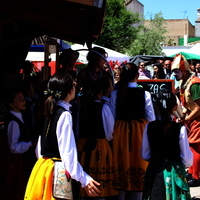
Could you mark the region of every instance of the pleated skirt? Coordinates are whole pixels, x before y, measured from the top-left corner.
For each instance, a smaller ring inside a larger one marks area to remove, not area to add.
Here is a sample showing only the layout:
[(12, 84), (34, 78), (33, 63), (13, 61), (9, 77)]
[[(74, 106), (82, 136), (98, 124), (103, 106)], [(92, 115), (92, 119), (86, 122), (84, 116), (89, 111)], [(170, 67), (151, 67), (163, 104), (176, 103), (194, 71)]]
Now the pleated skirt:
[(118, 189), (128, 191), (135, 191), (142, 192), (143, 188), (144, 177), (148, 162), (144, 161), (141, 156), (141, 150), (143, 134), (144, 128), (147, 123), (147, 120), (136, 120), (128, 121), (116, 120), (113, 136), (113, 142), (112, 146), (113, 150), (114, 168), (115, 182), (115, 188)]
[(34, 167), (30, 176), (26, 189), (24, 200), (55, 200), (55, 197), (54, 199), (52, 193), (52, 189), (53, 173), (54, 163), (51, 159), (47, 158), (39, 158)]
[[(79, 161), (81, 165), (82, 165), (85, 172), (89, 174), (92, 178), (100, 183), (99, 190), (100, 188), (101, 193), (99, 197), (103, 197), (114, 196), (119, 194), (118, 190), (115, 189), (114, 186), (113, 156), (112, 153), (111, 148), (106, 139), (100, 139), (90, 140), (83, 138), (78, 141), (78, 145)], [(86, 194), (85, 190), (81, 189), (81, 197), (88, 197), (88, 195)], [(88, 146), (92, 146), (91, 148)]]

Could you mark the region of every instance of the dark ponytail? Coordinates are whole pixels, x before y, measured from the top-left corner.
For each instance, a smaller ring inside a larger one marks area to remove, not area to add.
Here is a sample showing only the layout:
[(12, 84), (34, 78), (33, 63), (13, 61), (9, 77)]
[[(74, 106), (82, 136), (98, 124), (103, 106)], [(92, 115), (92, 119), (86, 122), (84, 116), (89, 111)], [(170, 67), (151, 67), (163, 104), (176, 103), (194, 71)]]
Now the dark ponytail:
[(138, 69), (137, 65), (136, 65), (132, 63), (127, 63), (127, 64), (123, 66), (122, 71), (120, 75), (120, 79), (118, 83), (118, 92), (117, 94), (118, 98), (117, 102), (119, 103), (123, 101), (124, 99), (125, 94), (127, 90), (128, 82), (132, 81), (133, 80), (137, 77), (139, 73), (138, 74)]
[(50, 79), (47, 86), (47, 90), (44, 91), (44, 94), (47, 95), (47, 98), (44, 105), (44, 115), (46, 118), (50, 118), (54, 111), (58, 100), (64, 100), (73, 87), (73, 80), (71, 76), (69, 74), (58, 72), (50, 78)]

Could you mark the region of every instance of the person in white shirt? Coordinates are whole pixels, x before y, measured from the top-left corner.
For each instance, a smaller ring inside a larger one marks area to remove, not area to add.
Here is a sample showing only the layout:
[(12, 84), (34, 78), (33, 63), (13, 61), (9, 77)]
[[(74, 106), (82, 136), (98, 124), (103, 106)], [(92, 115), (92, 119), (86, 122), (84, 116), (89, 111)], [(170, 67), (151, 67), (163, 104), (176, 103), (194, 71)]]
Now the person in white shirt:
[[(118, 190), (115, 189), (113, 184), (114, 180), (113, 161), (113, 157), (111, 148), (109, 143), (113, 138), (114, 123), (114, 119), (108, 104), (102, 101), (102, 84), (101, 80), (108, 80), (108, 88), (112, 83), (108, 77), (103, 77), (95, 81), (89, 81), (82, 91), (82, 95), (80, 98), (79, 121), (79, 128), (80, 132), (78, 141), (77, 146), (79, 154), (79, 160), (81, 164), (88, 174), (100, 183), (99, 189), (102, 193), (98, 196), (102, 199), (108, 197), (115, 196), (119, 194)], [(81, 190), (81, 197), (86, 198), (88, 197), (84, 190)]]
[(70, 113), (70, 106), (69, 102), (75, 97), (75, 84), (71, 76), (67, 74), (58, 72), (50, 78), (48, 85), (48, 89), (44, 92), (48, 97), (44, 105), (44, 113), (46, 120), (44, 125), (44, 129), (43, 133), (41, 137), (41, 153), (42, 157), (39, 158), (33, 170), (28, 183), (25, 195), (25, 199), (29, 200), (34, 199), (40, 199), (41, 196), (49, 195), (50, 199), (53, 198), (52, 189), (52, 183), (51, 178), (53, 174), (53, 170), (54, 162), (52, 158), (61, 159), (64, 165), (65, 170), (69, 173), (72, 178), (81, 183), (81, 187), (83, 187), (89, 196), (95, 197), (99, 195), (100, 191), (97, 187), (101, 185), (88, 175), (83, 169), (78, 160), (76, 145), (72, 128), (72, 117)]
[(30, 131), (27, 126), (24, 122), (21, 111), (26, 110), (26, 102), (23, 93), (18, 89), (10, 89), (5, 96), (5, 105), (9, 106), (9, 111), (6, 116), (4, 126), (5, 135), (5, 139), (4, 144), (7, 144), (2, 155), (2, 159), (3, 163), (1, 163), (1, 167), (4, 167), (4, 170), (0, 170), (3, 175), (1, 175), (1, 180), (3, 184), (2, 191), (2, 199), (11, 199), (22, 200), (26, 187), (32, 168), (36, 161), (36, 157), (34, 151), (34, 146), (36, 145), (36, 141), (31, 141)]
[(127, 63), (123, 68), (117, 90), (113, 91), (110, 98), (110, 107), (115, 119), (115, 124), (113, 136), (113, 146), (114, 168), (116, 175), (115, 183), (115, 187), (120, 190), (119, 200), (122, 200), (126, 198), (125, 196), (128, 191), (131, 196), (131, 200), (140, 200), (142, 196), (143, 184), (143, 180), (146, 168), (148, 163), (142, 159), (140, 155), (140, 151), (142, 143), (142, 137), (144, 128), (147, 122), (155, 120), (155, 116), (152, 102), (151, 98), (151, 94), (138, 85), (137, 82), (139, 76), (138, 67), (132, 63)]
[(171, 115), (172, 115), (173, 111), (177, 109), (177, 102), (176, 97), (173, 93), (166, 91), (158, 94), (157, 102), (157, 106), (160, 112), (161, 119), (150, 122), (146, 125), (143, 136), (142, 149), (141, 153), (144, 160), (150, 161), (148, 167), (146, 171), (143, 194), (143, 200), (150, 199), (154, 200), (171, 199), (190, 199), (189, 187), (187, 183), (186, 178), (185, 168), (191, 166), (193, 162), (193, 156), (189, 146), (187, 135), (187, 130), (185, 126), (182, 126), (174, 121)]

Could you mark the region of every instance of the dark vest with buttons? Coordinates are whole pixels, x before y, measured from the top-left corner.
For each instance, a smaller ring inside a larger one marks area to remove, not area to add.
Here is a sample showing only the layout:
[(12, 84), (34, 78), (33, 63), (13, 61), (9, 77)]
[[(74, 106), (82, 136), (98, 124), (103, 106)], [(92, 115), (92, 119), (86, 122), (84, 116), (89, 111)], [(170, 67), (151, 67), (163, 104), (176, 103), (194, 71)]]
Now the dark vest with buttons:
[(45, 120), (45, 122), (43, 130), (43, 134), (41, 138), (41, 154), (46, 157), (50, 158), (57, 157), (55, 158), (60, 158), (60, 153), (59, 153), (57, 137), (56, 132), (56, 128), (58, 120), (61, 114), (65, 111), (67, 110), (62, 107), (57, 107), (50, 120)]
[(167, 125), (170, 127), (165, 132), (166, 128), (163, 122), (164, 121), (157, 120), (156, 121), (150, 122), (148, 125), (147, 133), (151, 151), (151, 161), (159, 162), (174, 161), (181, 161), (180, 154), (179, 140), (180, 130), (180, 124), (177, 123), (172, 121), (171, 124)]
[(4, 132), (7, 132), (8, 126), (11, 121), (15, 121), (18, 124), (20, 132), (20, 137), (17, 139), (20, 141), (29, 142), (31, 140), (30, 137), (29, 131), (27, 126), (19, 119), (14, 115), (12, 113), (8, 113), (7, 117), (6, 115), (4, 130), (6, 131)]
[(116, 119), (119, 120), (131, 121), (132, 120), (145, 119), (145, 91), (141, 88), (127, 88), (122, 101), (120, 101), (120, 97), (117, 92), (116, 117)]
[(81, 108), (80, 111), (80, 138), (86, 138), (101, 139), (105, 138), (105, 133), (103, 125), (102, 112), (103, 103), (97, 102), (93, 102), (90, 107), (90, 109), (89, 113), (85, 114)]

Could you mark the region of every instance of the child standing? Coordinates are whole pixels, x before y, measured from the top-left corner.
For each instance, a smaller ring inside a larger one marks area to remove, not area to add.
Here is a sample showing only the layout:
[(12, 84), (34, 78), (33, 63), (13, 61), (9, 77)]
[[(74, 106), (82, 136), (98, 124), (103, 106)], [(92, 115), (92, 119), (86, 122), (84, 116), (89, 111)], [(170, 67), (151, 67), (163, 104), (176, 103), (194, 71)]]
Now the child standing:
[[(113, 159), (112, 152), (108, 142), (113, 139), (112, 133), (113, 135), (114, 119), (107, 103), (102, 103), (102, 88), (100, 84), (100, 80), (96, 81), (89, 81), (82, 91), (81, 103), (79, 113), (79, 125), (80, 135), (78, 143), (78, 147), (80, 162), (83, 167), (93, 178), (101, 183), (99, 189), (102, 193), (98, 196), (102, 198), (118, 195), (118, 191), (114, 189)], [(81, 197), (89, 197), (82, 189), (81, 193)], [(110, 87), (109, 81), (107, 86)]]
[(186, 127), (179, 124), (171, 120), (171, 115), (177, 106), (177, 102), (176, 98), (174, 94), (170, 92), (164, 92), (161, 94), (159, 94), (157, 105), (160, 112), (161, 120), (156, 120), (147, 124), (147, 125), (144, 131), (142, 149), (142, 157), (150, 162), (146, 171), (144, 189), (143, 196), (143, 200), (151, 199), (152, 200), (161, 200), (165, 199), (169, 200), (176, 199), (181, 200), (185, 200), (190, 199), (189, 188), (186, 180), (185, 171), (185, 167), (188, 167), (192, 165), (192, 154), (189, 147)]
[(15, 89), (11, 89), (6, 96), (6, 105), (8, 106), (9, 110), (5, 120), (5, 125), (4, 129), (6, 138), (5, 139), (6, 144), (5, 149), (3, 155), (1, 167), (4, 166), (4, 170), (1, 170), (2, 176), (1, 183), (2, 181), (4, 190), (0, 193), (5, 197), (2, 199), (11, 199), (22, 200), (24, 195), (27, 182), (32, 169), (36, 161), (34, 150), (35, 143), (37, 142), (31, 141), (30, 132), (28, 128), (24, 122), (21, 111), (26, 110), (26, 102), (23, 93), (20, 91)]
[(121, 200), (126, 199), (126, 195), (130, 195), (132, 200), (140, 200), (142, 196), (143, 184), (143, 180), (145, 172), (147, 166), (147, 162), (142, 159), (140, 154), (142, 142), (143, 131), (145, 126), (148, 121), (153, 121), (155, 118), (154, 111), (151, 99), (151, 96), (149, 92), (143, 90), (137, 83), (139, 75), (138, 71), (138, 67), (132, 63), (127, 63), (122, 70), (120, 80), (117, 89), (111, 93), (110, 103), (111, 109), (116, 120), (114, 129), (113, 138), (113, 155), (114, 159), (115, 181), (115, 187), (120, 190), (120, 194), (119, 199)]
[(34, 167), (27, 186), (25, 197), (26, 200), (45, 199), (54, 200), (52, 192), (52, 183), (54, 163), (53, 159), (61, 159), (63, 163), (65, 170), (69, 173), (72, 178), (81, 183), (81, 185), (85, 190), (88, 196), (98, 196), (100, 191), (97, 188), (100, 184), (94, 180), (87, 174), (83, 170), (83, 169), (78, 161), (76, 145), (72, 128), (72, 117), (70, 113), (70, 109), (71, 105), (69, 103), (75, 96), (75, 84), (71, 76), (67, 74), (59, 72), (51, 77), (48, 83), (48, 88), (45, 92), (48, 97), (44, 105), (44, 112), (46, 120), (45, 119), (44, 130), (41, 139), (41, 153), (42, 157), (38, 159), (37, 163)]

